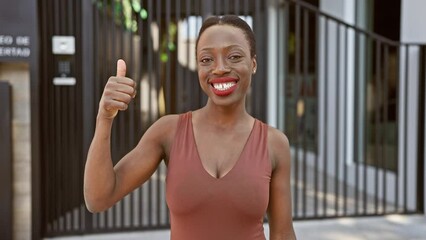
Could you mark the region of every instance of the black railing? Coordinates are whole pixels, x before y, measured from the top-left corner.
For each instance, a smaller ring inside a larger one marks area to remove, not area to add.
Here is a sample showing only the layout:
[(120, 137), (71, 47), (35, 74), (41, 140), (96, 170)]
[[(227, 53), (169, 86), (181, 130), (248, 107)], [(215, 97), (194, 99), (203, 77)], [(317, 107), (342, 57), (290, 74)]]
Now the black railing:
[[(255, 76), (248, 103), (249, 110), (257, 118), (266, 121), (267, 110), (276, 112), (276, 119), (267, 119), (286, 133), (292, 145), (292, 166), (293, 214), (295, 219), (303, 219), (416, 212), (421, 208), (419, 199), (413, 199), (413, 191), (406, 187), (421, 176), (414, 170), (410, 152), (413, 148), (409, 145), (412, 117), (411, 105), (412, 82), (424, 84), (424, 65), (413, 59), (425, 59), (425, 46), (395, 42), (332, 17), (301, 1), (291, 0), (278, 1), (246, 0), (220, 1), (169, 0), (113, 1), (109, 0), (69, 1), (73, 8), (63, 8), (60, 2), (49, 0), (42, 3), (42, 8), (58, 11), (54, 16), (44, 15), (41, 20), (45, 28), (42, 32), (44, 54), (41, 75), (50, 80), (54, 73), (48, 65), (56, 60), (49, 52), (48, 40), (53, 35), (75, 35), (77, 41), (75, 61), (77, 82), (76, 87), (54, 87), (49, 80), (43, 83), (42, 92), (42, 154), (42, 228), (43, 236), (52, 236), (169, 228), (169, 218), (165, 198), (165, 182), (166, 168), (163, 163), (149, 181), (104, 213), (92, 214), (86, 210), (82, 195), (82, 180), (85, 157), (94, 129), (94, 123), (99, 100), (108, 77), (115, 74), (116, 59), (123, 58), (128, 64), (128, 76), (138, 82), (138, 95), (125, 112), (120, 112), (113, 126), (112, 151), (114, 162), (135, 146), (139, 138), (151, 123), (164, 114), (185, 112), (203, 106), (206, 99), (198, 85), (194, 59), (194, 42), (202, 19), (208, 15), (235, 14), (245, 17), (256, 33), (258, 71)], [(268, 108), (266, 101), (272, 93), (276, 109)], [(267, 67), (274, 64), (277, 72), (270, 72)], [(416, 67), (419, 74), (413, 75), (409, 69)], [(424, 102), (424, 93), (419, 92), (420, 99)], [(425, 105), (420, 105), (418, 109), (420, 114)], [(276, 29), (267, 28), (273, 23)], [(424, 121), (419, 121), (419, 131)]]
[[(134, 6), (124, 15), (122, 11), (117, 13), (108, 1), (98, 1), (93, 5), (94, 25), (94, 42), (100, 43), (95, 47), (94, 72), (94, 93), (95, 99), (99, 99), (108, 76), (114, 73), (116, 60), (123, 57), (129, 65), (129, 76), (138, 82), (140, 87), (138, 96), (126, 112), (120, 113), (113, 128), (112, 151), (115, 162), (135, 145), (143, 131), (160, 116), (169, 113), (183, 112), (203, 106), (206, 99), (198, 85), (197, 74), (195, 68), (195, 61), (194, 45), (196, 34), (201, 26), (201, 19), (207, 15), (230, 13), (249, 17), (253, 28), (259, 29), (259, 33), (256, 37), (260, 49), (264, 43), (264, 35), (259, 27), (265, 15), (262, 1), (233, 1), (229, 2), (213, 1), (157, 1), (148, 0), (140, 2), (140, 6)], [(91, 215), (91, 232), (97, 232), (165, 228), (169, 227), (168, 209), (165, 203), (165, 183), (166, 167), (162, 163), (150, 180), (105, 213)], [(259, 118), (264, 120), (264, 97), (265, 85), (258, 81), (253, 88), (252, 99), (249, 106), (253, 114)], [(265, 59), (266, 55), (261, 52), (258, 56), (259, 60)], [(257, 78), (262, 79), (265, 74), (265, 70), (258, 74)], [(91, 116), (87, 121), (93, 121), (95, 116)], [(130, 26), (124, 23), (131, 21)]]
[[(409, 149), (407, 136), (411, 136), (408, 121), (419, 121), (419, 130), (424, 122), (410, 111), (411, 104), (423, 104), (421, 98), (424, 94), (414, 87), (414, 94), (421, 94), (418, 102), (409, 96), (413, 93), (413, 84), (424, 85), (424, 64), (419, 60), (424, 58), (424, 45), (399, 43), (369, 32), (326, 14), (301, 1), (289, 0), (282, 5), (287, 17), (281, 32), (289, 42), (281, 54), (285, 54), (283, 73), (284, 91), (285, 106), (278, 105), (286, 111), (277, 120), (292, 142), (293, 158), (293, 189), (294, 215), (295, 219), (373, 215), (395, 213), (407, 213), (419, 211), (416, 205), (422, 202), (413, 191), (409, 192), (409, 185), (416, 184), (422, 186), (416, 175), (421, 173), (413, 166), (423, 161), (420, 153), (418, 160), (408, 155)], [(424, 140), (420, 134), (418, 144), (422, 144)], [(411, 68), (418, 69), (416, 74), (412, 74)]]

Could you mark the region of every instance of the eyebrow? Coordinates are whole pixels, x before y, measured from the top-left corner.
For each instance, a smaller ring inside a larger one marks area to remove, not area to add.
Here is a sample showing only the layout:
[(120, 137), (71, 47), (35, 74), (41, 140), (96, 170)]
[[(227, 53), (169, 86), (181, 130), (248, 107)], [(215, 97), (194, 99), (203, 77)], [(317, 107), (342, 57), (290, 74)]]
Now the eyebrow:
[[(238, 48), (242, 50), (244, 50), (240, 45), (232, 44), (234, 45), (230, 45), (223, 48), (224, 49), (228, 50), (229, 49), (234, 48)], [(217, 48), (213, 47), (205, 47), (207, 48), (202, 48), (201, 47), (200, 52), (203, 51), (207, 51), (212, 50)]]

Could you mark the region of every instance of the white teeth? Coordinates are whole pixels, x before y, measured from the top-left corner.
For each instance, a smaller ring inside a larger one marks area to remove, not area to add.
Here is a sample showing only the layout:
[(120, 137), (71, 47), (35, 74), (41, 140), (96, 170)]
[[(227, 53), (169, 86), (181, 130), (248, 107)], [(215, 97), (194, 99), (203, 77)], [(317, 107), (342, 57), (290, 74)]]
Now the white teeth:
[(226, 83), (213, 83), (213, 87), (217, 90), (223, 91), (227, 90), (237, 84), (234, 82), (228, 82)]

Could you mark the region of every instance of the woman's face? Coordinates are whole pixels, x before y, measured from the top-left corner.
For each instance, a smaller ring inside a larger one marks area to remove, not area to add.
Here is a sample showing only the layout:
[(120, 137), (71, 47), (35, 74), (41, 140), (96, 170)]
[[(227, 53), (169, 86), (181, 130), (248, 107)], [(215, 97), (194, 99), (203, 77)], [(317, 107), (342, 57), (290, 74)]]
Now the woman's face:
[(242, 29), (228, 25), (215, 25), (206, 29), (200, 37), (197, 49), (197, 56), (198, 74), (201, 88), (216, 105), (228, 105), (244, 101), (247, 92), (251, 83), (251, 77), (256, 68), (256, 60), (250, 56), (250, 47)]

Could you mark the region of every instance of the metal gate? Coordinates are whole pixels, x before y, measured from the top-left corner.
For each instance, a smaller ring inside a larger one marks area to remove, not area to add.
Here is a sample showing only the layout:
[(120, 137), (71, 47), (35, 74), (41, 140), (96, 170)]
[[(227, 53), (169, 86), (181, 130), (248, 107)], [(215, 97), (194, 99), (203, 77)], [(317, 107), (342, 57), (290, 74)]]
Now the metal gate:
[(276, 34), (279, 54), (278, 65), (283, 67), (277, 69), (277, 85), (276, 102), (285, 102), (276, 109), (278, 126), (288, 135), (292, 146), (293, 160), (292, 173), (293, 215), (294, 219), (305, 219), (350, 216), (362, 216), (417, 212), (423, 210), (423, 145), (425, 63), (426, 46), (421, 44), (397, 42), (367, 31), (324, 13), (303, 1), (289, 0), (283, 2), (275, 1), (277, 7), (276, 18), (279, 27)]
[[(407, 160), (407, 119), (397, 112), (408, 111), (407, 92), (408, 66), (419, 66), (419, 84), (424, 87), (425, 46), (413, 44), (409, 45), (392, 41), (347, 24), (301, 1), (257, 0), (97, 0), (87, 1), (71, 0), (64, 2), (48, 0), (40, 1), (41, 43), (41, 127), (41, 196), (35, 207), (40, 206), (40, 235), (34, 238), (93, 233), (169, 228), (169, 218), (164, 196), (166, 167), (162, 165), (149, 181), (104, 213), (92, 214), (86, 210), (82, 194), (83, 176), (85, 157), (92, 137), (99, 100), (108, 77), (115, 74), (115, 65), (118, 58), (123, 58), (128, 66), (127, 75), (139, 83), (138, 95), (125, 112), (120, 112), (113, 126), (112, 155), (115, 162), (133, 147), (150, 124), (163, 114), (184, 112), (204, 106), (206, 99), (198, 85), (195, 63), (194, 44), (202, 19), (209, 15), (236, 14), (246, 19), (256, 33), (258, 71), (253, 80), (247, 108), (257, 118), (266, 121), (267, 109), (267, 91), (274, 96), (277, 127), (284, 131), (292, 142), (293, 160), (293, 214), (295, 219), (374, 215), (393, 213), (409, 213), (422, 209), (419, 200), (413, 202), (405, 197), (413, 192), (406, 186), (411, 182), (408, 169), (412, 167)], [(69, 86), (53, 85), (52, 80), (63, 57), (51, 54), (51, 38), (55, 35), (73, 35), (76, 40), (76, 54), (68, 58), (77, 84)], [(371, 85), (376, 86), (373, 91), (382, 101), (372, 101), (372, 110), (365, 115), (366, 97), (362, 93)], [(394, 91), (389, 95), (389, 77), (396, 72)], [(354, 98), (365, 99), (359, 102), (349, 100), (347, 91), (352, 91)], [(268, 55), (268, 45), (277, 53), (274, 58)], [(276, 72), (267, 72), (269, 64), (276, 64)], [(417, 56), (420, 62), (410, 62), (411, 56)], [(391, 64), (389, 56), (394, 56), (396, 62)], [(267, 29), (272, 21), (275, 28)], [(417, 51), (414, 55), (409, 55), (411, 50)], [(347, 109), (356, 109), (350, 114)], [(420, 97), (424, 103), (424, 92)]]
[[(164, 0), (160, 1), (148, 0), (100, 0), (88, 1), (70, 0), (66, 2), (48, 0), (42, 2), (40, 7), (42, 42), (42, 80), (41, 121), (42, 142), (41, 157), (41, 201), (35, 204), (41, 207), (40, 236), (45, 237), (93, 233), (165, 228), (169, 227), (168, 211), (165, 202), (164, 182), (166, 168), (162, 165), (149, 181), (104, 213), (92, 214), (86, 210), (82, 194), (83, 174), (85, 158), (93, 133), (99, 100), (108, 77), (115, 74), (115, 66), (118, 58), (125, 59), (128, 68), (127, 75), (139, 83), (138, 95), (125, 112), (120, 112), (114, 123), (112, 141), (112, 156), (115, 162), (136, 145), (143, 132), (160, 116), (170, 113), (180, 113), (201, 107), (205, 104), (206, 98), (199, 87), (195, 65), (194, 43), (203, 18), (209, 15), (236, 14), (246, 19), (256, 32), (259, 70), (254, 79), (248, 103), (249, 111), (256, 117), (265, 121), (266, 77), (266, 52), (260, 51), (266, 47), (265, 10), (265, 1), (239, 0), (230, 1)], [(51, 38), (56, 35), (70, 35), (75, 37), (76, 45), (76, 55), (66, 56), (72, 70), (71, 75), (76, 78), (76, 84), (66, 86), (54, 85), (52, 80), (57, 74), (57, 69), (64, 57), (52, 54), (51, 47)]]

